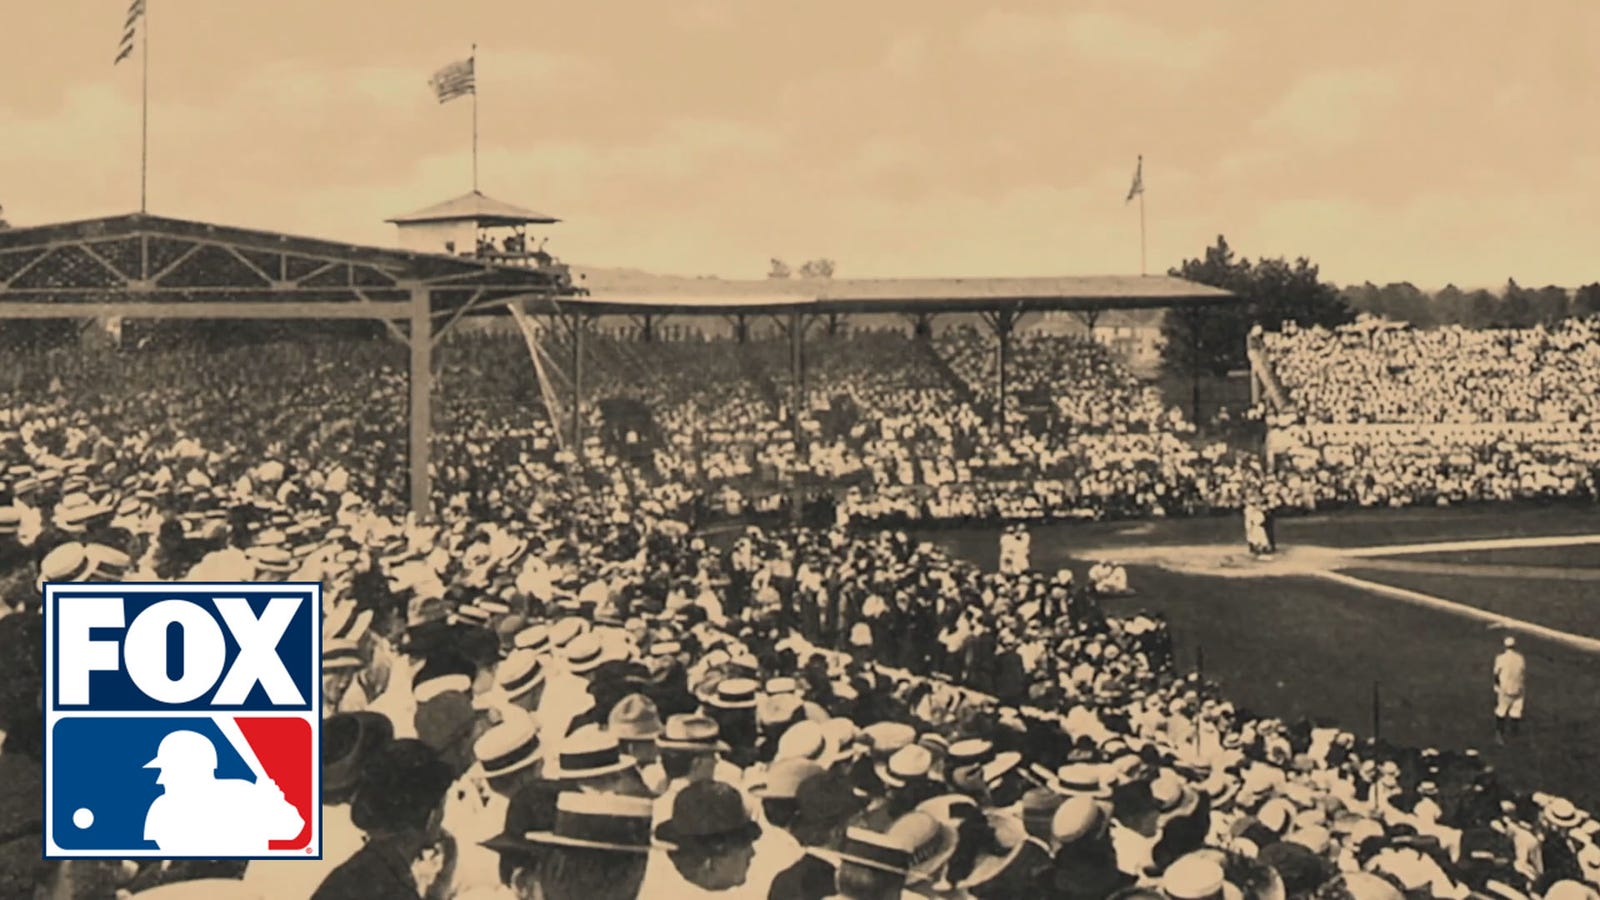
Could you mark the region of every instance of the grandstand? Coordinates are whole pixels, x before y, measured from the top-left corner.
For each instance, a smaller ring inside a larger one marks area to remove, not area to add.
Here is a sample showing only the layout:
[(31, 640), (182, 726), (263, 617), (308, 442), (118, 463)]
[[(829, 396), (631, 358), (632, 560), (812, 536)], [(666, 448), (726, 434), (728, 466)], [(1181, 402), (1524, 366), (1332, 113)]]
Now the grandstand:
[[(1228, 303), (1229, 295), (1170, 278), (723, 281), (567, 267), (522, 240), (449, 255), (355, 246), (136, 215), (0, 233), (0, 310), (14, 343), (0, 387), (0, 450), (10, 515), (0, 520), (8, 619), (30, 616), (38, 581), (61, 571), (61, 553), (95, 553), (89, 576), (145, 579), (302, 577), (325, 581), (338, 630), (367, 613), (373, 638), (329, 640), (361, 673), (325, 685), (346, 713), (362, 708), (436, 743), (440, 723), (393, 673), (431, 658), (418, 637), (433, 627), (476, 637), (472, 673), (502, 677), (537, 657), (558, 700), (535, 708), (550, 772), (569, 747), (624, 732), (617, 709), (707, 710), (726, 745), (717, 778), (759, 797), (788, 728), (837, 746), (839, 778), (891, 766), (886, 726), (912, 721), (928, 755), (978, 741), (977, 771), (939, 756), (941, 782), (1008, 824), (1029, 788), (1062, 799), (1087, 765), (1118, 829), (1152, 828), (1149, 859), (1106, 845), (1130, 882), (1157, 884), (1185, 853), (1226, 853), (1235, 872), (1266, 846), (1301, 846), (1333, 886), (1364, 873), (1416, 888), (1416, 846), (1438, 847), (1436, 883), (1463, 897), (1502, 880), (1534, 892), (1587, 875), (1580, 865), (1478, 864), (1459, 848), (1522, 827), (1579, 855), (1596, 846), (1565, 810), (1598, 800), (1589, 772), (1600, 763), (1592, 616), (1597, 370), (1594, 322), (1494, 333), (1363, 326), (1257, 335), (1249, 348), (1264, 455), (1198, 427), (1099, 340), (1033, 327), (1044, 312)], [(1486, 661), (1506, 633), (1524, 640), (1535, 712), (1521, 737), (1487, 746)], [(1262, 500), (1292, 512), (1279, 555), (1255, 560), (1237, 545), (1238, 508)], [(507, 228), (550, 218), (468, 197), (427, 215), (495, 216)], [(996, 565), (999, 529), (1022, 523), (1036, 548), (1020, 573)], [(885, 781), (863, 781), (862, 823), (892, 822), (900, 794)], [(494, 881), (498, 861), (481, 849), (462, 854), (462, 877)], [(1039, 853), (1059, 861), (1067, 831), (1040, 831)], [(671, 882), (654, 853), (644, 888), (668, 896)], [(729, 696), (753, 674), (760, 715)], [(756, 850), (751, 878), (770, 878), (771, 847)], [(99, 328), (13, 325), (94, 317)], [(584, 647), (602, 647), (600, 667), (579, 672)], [(784, 678), (804, 684), (805, 700), (786, 705)], [(603, 717), (563, 723), (588, 699)], [(485, 823), (450, 818), (459, 839)], [(404, 517), (431, 509), (437, 529)], [(1014, 865), (1010, 849), (984, 865)]]

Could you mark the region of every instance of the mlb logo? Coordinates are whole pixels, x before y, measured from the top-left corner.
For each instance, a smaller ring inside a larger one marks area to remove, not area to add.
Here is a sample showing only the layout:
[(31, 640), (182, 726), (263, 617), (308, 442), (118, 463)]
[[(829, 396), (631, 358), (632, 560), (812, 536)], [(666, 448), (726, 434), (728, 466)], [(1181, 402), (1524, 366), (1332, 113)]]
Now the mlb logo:
[(233, 584), (116, 584), (64, 583), (45, 587), (45, 858), (320, 858), (321, 587), (313, 583)]

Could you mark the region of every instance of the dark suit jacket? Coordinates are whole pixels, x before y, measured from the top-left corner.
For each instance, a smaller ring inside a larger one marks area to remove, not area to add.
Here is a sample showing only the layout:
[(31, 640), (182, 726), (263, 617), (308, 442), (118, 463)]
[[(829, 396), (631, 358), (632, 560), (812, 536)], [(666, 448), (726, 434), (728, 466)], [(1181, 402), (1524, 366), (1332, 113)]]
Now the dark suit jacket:
[(410, 871), (410, 866), (387, 847), (381, 844), (368, 843), (348, 860), (330, 873), (310, 900), (418, 900), (419, 891)]

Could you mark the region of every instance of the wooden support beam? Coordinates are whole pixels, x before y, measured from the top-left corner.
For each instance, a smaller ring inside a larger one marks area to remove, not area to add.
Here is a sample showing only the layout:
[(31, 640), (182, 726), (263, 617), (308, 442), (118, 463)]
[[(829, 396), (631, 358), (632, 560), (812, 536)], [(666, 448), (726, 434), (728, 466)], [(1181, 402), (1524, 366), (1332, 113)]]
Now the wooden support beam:
[(431, 301), (430, 291), (424, 287), (412, 287), (411, 292), (409, 386), (410, 390), (409, 431), (410, 508), (420, 522), (429, 522), (433, 519), (431, 474), (430, 467), (432, 424), (432, 378), (431, 363), (432, 343), (430, 307)]
[(120, 317), (126, 319), (246, 319), (408, 319), (412, 312), (412, 304), (404, 301), (347, 302), (265, 302), (257, 301), (235, 302), (107, 302), (71, 303), (7, 302), (0, 291), (0, 319), (56, 319), (86, 317)]

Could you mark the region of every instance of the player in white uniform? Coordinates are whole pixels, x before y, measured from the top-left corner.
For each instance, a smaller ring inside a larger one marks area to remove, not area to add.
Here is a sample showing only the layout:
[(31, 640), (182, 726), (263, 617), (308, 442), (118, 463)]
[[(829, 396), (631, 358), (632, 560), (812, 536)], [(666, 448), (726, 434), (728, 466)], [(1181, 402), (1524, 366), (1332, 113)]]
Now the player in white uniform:
[(1502, 742), (1508, 733), (1514, 737), (1518, 734), (1524, 709), (1526, 662), (1522, 654), (1515, 649), (1515, 637), (1507, 636), (1504, 640), (1504, 649), (1496, 658), (1494, 664), (1494, 685), (1496, 697), (1495, 715), (1497, 740)]

